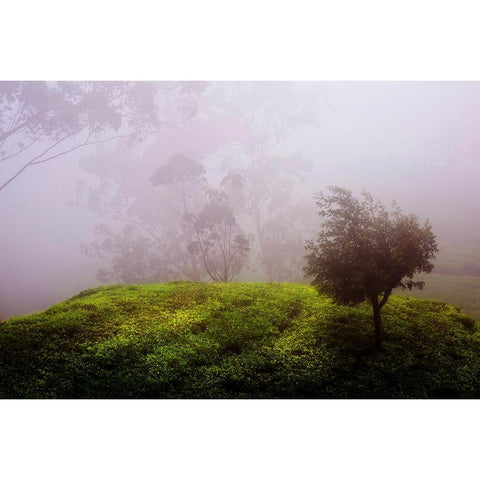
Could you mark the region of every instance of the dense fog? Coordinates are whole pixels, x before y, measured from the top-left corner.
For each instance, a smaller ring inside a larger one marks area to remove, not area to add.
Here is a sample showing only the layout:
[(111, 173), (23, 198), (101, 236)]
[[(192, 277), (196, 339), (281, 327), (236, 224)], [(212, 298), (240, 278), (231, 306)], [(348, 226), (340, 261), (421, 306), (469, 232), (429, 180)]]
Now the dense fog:
[(0, 82), (0, 217), (1, 221), (0, 310), (1, 319), (45, 308), (86, 288), (105, 283), (142, 283), (178, 280), (219, 281), (308, 281), (303, 275), (304, 241), (313, 237), (321, 221), (315, 211), (314, 193), (330, 185), (341, 185), (359, 193), (364, 188), (388, 205), (395, 199), (403, 210), (431, 220), (440, 250), (435, 262), (437, 274), (480, 276), (480, 204), (477, 195), (480, 172), (480, 82), (160, 82), (156, 83), (116, 82)]

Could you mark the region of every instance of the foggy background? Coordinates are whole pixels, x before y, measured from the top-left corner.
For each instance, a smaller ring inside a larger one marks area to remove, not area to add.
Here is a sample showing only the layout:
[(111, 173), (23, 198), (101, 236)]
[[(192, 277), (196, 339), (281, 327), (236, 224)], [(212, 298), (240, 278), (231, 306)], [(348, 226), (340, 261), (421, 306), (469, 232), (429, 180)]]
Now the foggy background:
[[(252, 248), (236, 279), (240, 281), (302, 281), (302, 241), (312, 237), (321, 220), (315, 215), (313, 194), (328, 185), (342, 185), (359, 193), (363, 187), (388, 205), (395, 199), (403, 210), (431, 220), (440, 247), (434, 274), (480, 276), (480, 204), (477, 195), (480, 172), (480, 83), (474, 82), (190, 82), (158, 84), (159, 92), (155, 101), (158, 107), (159, 125), (134, 144), (119, 139), (83, 148), (28, 169), (0, 192), (1, 243), (0, 248), (0, 318), (41, 310), (82, 290), (103, 283), (162, 281), (186, 277), (170, 269), (168, 275), (161, 270), (179, 244), (188, 255), (188, 243), (181, 223), (182, 208), (172, 189), (152, 185), (152, 174), (177, 154), (204, 165), (205, 179), (191, 188), (191, 208), (200, 208), (207, 201), (201, 192), (204, 187), (220, 189), (223, 178), (231, 172), (245, 179), (243, 189), (229, 190), (236, 221)], [(152, 244), (142, 229), (155, 230), (169, 246), (162, 249)], [(16, 167), (8, 160), (0, 164), (0, 183), (8, 180)], [(261, 239), (254, 218), (258, 218), (267, 234)], [(184, 245), (171, 233), (175, 227)], [(203, 272), (201, 280), (211, 280)]]

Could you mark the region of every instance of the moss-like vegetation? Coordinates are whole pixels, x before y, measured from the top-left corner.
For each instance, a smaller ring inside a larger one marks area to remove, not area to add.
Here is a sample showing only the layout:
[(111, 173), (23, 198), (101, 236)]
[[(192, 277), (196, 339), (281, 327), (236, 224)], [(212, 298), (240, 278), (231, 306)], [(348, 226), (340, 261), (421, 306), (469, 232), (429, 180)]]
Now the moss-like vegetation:
[(452, 306), (437, 302), (397, 296), (392, 297), (382, 311), (384, 323), (384, 352), (373, 350), (373, 329), (370, 309), (367, 304), (352, 308), (337, 305), (308, 286), (296, 284), (205, 284), (189, 282), (141, 286), (113, 286), (91, 289), (35, 315), (14, 318), (0, 325), (0, 398), (476, 398), (480, 397), (480, 338), (472, 321)]

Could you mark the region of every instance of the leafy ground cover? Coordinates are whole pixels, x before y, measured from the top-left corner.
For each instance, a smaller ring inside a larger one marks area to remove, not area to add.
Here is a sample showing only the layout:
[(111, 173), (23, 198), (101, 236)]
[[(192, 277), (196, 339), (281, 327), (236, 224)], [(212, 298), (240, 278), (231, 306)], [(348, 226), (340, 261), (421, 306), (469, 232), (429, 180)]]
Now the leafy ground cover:
[(384, 323), (384, 352), (373, 350), (373, 327), (369, 306), (348, 307), (337, 305), (311, 287), (299, 284), (226, 283), (210, 284), (187, 282), (174, 282), (169, 284), (100, 287), (88, 290), (41, 313), (11, 319), (0, 325), (0, 398), (480, 398), (480, 338), (473, 321), (452, 306), (439, 302), (394, 295), (382, 311)]

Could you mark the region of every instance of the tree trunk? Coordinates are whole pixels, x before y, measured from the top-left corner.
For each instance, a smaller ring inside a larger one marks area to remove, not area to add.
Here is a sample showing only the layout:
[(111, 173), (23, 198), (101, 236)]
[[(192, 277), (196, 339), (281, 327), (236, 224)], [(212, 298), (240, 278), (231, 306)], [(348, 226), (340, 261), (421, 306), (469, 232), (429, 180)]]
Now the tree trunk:
[[(374, 337), (375, 348), (378, 350), (382, 350), (381, 322), (381, 313), (380, 315), (381, 306), (378, 301), (378, 296), (375, 294), (370, 297), (370, 301), (373, 309), (374, 331), (375, 336)], [(382, 305), (384, 302), (382, 299)]]

